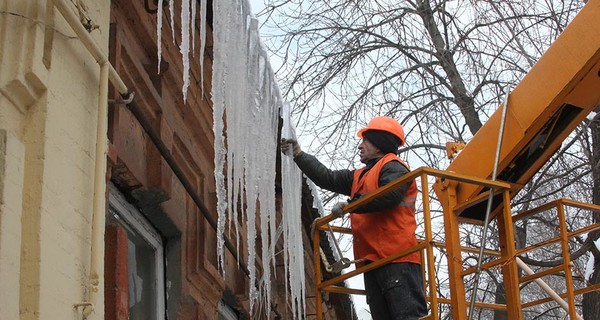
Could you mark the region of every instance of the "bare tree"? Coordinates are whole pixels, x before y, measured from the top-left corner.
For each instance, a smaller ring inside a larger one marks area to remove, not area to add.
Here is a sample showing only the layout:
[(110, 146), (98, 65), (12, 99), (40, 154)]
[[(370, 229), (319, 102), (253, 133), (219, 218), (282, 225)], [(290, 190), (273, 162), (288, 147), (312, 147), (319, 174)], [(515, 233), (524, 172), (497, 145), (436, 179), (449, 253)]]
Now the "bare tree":
[[(411, 155), (435, 167), (446, 164), (441, 158), (444, 141), (467, 141), (478, 129), (496, 107), (507, 85), (516, 83), (526, 72), (581, 6), (581, 2), (537, 1), (435, 1), (425, 0), (403, 1), (303, 0), (273, 0), (266, 13), (272, 18), (263, 29), (269, 45), (284, 60), (278, 74), (282, 80), (286, 96), (292, 103), (302, 131), (311, 137), (312, 149), (335, 161), (339, 153), (348, 158), (344, 146), (357, 144), (349, 138), (374, 115), (390, 115), (400, 120), (407, 129), (408, 151), (419, 151)], [(332, 150), (322, 148), (325, 140)]]

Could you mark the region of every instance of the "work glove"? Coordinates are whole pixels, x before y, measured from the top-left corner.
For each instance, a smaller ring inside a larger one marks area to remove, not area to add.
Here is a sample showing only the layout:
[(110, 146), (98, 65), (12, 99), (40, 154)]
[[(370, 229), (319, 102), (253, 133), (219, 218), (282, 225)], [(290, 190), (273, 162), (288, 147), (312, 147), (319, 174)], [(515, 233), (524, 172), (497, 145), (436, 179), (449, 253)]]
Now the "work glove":
[(282, 138), (281, 141), (281, 150), (283, 154), (290, 155), (289, 151), (291, 150), (292, 152), (292, 156), (295, 157), (299, 155), (302, 151), (299, 144), (298, 144), (297, 140), (293, 139), (288, 139)]
[(348, 205), (348, 202), (347, 201), (343, 201), (335, 204), (332, 208), (332, 215), (337, 219), (342, 217), (346, 214), (343, 212), (343, 208)]

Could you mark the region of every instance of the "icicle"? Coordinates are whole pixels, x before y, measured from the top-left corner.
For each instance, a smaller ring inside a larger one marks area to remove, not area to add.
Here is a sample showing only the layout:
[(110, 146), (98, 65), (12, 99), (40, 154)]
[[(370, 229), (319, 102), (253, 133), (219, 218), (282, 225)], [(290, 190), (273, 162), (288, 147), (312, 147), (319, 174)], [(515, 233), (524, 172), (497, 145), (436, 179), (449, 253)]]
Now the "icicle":
[(162, 24), (163, 16), (162, 18), (163, 12), (163, 0), (159, 0), (158, 2), (157, 13), (157, 50), (158, 64), (157, 66), (158, 74), (160, 74), (160, 68), (162, 57)]
[(255, 264), (256, 258), (255, 243), (256, 237), (255, 210), (256, 208), (254, 202), (250, 201), (248, 204), (247, 221), (248, 233), (247, 231), (248, 256), (249, 264), (253, 267), (249, 267), (250, 275), (250, 290), (249, 294), (250, 302), (250, 315), (252, 313), (254, 302), (257, 299), (258, 293), (256, 286), (256, 269)]
[[(227, 142), (228, 148), (227, 152), (228, 192), (228, 203), (229, 221), (233, 223), (235, 227), (236, 239), (239, 239), (239, 233), (241, 222), (248, 218), (248, 214), (254, 216), (254, 212), (249, 212), (251, 207), (246, 208), (244, 194), (244, 171), (246, 159), (247, 133), (246, 129), (248, 119), (245, 114), (248, 108), (247, 103), (241, 93), (245, 91), (246, 82), (244, 77), (239, 74), (245, 68), (247, 54), (242, 45), (245, 34), (240, 26), (241, 8), (234, 3), (230, 3), (227, 15), (231, 20), (227, 22), (228, 34), (227, 56), (229, 69), (228, 76), (231, 94), (227, 107)], [(255, 274), (255, 260), (248, 260), (248, 267), (251, 273)], [(242, 208), (242, 215), (238, 217), (238, 208)], [(245, 197), (251, 199), (248, 195)]]
[[(217, 204), (217, 213), (218, 217), (217, 230), (217, 246), (218, 268), (225, 276), (224, 261), (224, 239), (227, 205), (227, 191), (225, 187), (225, 176), (224, 176), (226, 160), (226, 155), (224, 129), (224, 122), (225, 106), (227, 102), (226, 69), (226, 55), (225, 48), (226, 30), (222, 25), (228, 22), (218, 18), (215, 22), (214, 38), (219, 39), (218, 44), (214, 46), (213, 53), (215, 57), (213, 68), (213, 84), (212, 89), (213, 111), (213, 130), (215, 138), (214, 147), (215, 180)], [(222, 12), (218, 1), (215, 5), (215, 12)]]
[(189, 85), (190, 72), (189, 71), (190, 32), (190, 0), (182, 0), (181, 9), (181, 38), (180, 51), (182, 56), (183, 62), (183, 84), (182, 89), (184, 101), (185, 103), (187, 99), (187, 92)]
[(175, 0), (168, 0), (169, 2), (170, 20), (170, 24), (172, 36), (173, 44), (176, 44), (175, 37), (175, 32), (174, 13), (174, 4)]
[[(305, 308), (305, 299), (304, 254), (302, 238), (301, 205), (301, 195), (302, 175), (290, 156), (282, 157), (282, 178), (283, 200), (283, 207), (285, 211), (282, 215), (288, 219), (285, 220), (287, 232), (287, 236), (284, 236), (284, 240), (288, 245), (286, 246), (289, 269), (287, 274), (289, 279), (291, 300), (294, 317), (302, 320)], [(291, 120), (289, 104), (285, 103), (282, 112), (283, 122), (282, 137), (287, 138), (296, 138), (295, 133), (291, 124)]]
[[(275, 273), (276, 243), (281, 235), (285, 247), (283, 251), (286, 287), (295, 318), (303, 318), (305, 305), (304, 298), (304, 250), (302, 244), (302, 230), (300, 210), (301, 186), (301, 173), (289, 157), (284, 157), (287, 162), (282, 163), (283, 207), (286, 212), (282, 217), (282, 223), (279, 227), (276, 220), (275, 192), (279, 113), (283, 106), (281, 96), (258, 33), (258, 21), (249, 14), (249, 4), (243, 0), (238, 1), (214, 1), (214, 52), (212, 96), (214, 104), (215, 124), (215, 174), (217, 188), (218, 228), (218, 245), (223, 246), (223, 237), (226, 227), (238, 237), (242, 223), (247, 229), (248, 268), (250, 280), (249, 298), (250, 312), (256, 309), (268, 313), (271, 307), (272, 289), (271, 279)], [(220, 268), (223, 268), (223, 247), (218, 249)], [(258, 282), (256, 261), (260, 259), (262, 273)], [(205, 18), (206, 4), (205, 0), (201, 2), (201, 15)], [(204, 37), (204, 24), (203, 20), (200, 33)], [(261, 249), (260, 257), (257, 256), (257, 249)], [(203, 60), (203, 46), (200, 59)], [(259, 236), (257, 226), (261, 231)]]
[(191, 23), (190, 30), (192, 37), (191, 44), (192, 42), (192, 57), (194, 57), (195, 51), (195, 34), (196, 20), (197, 4), (197, 0), (192, 0), (191, 5)]
[(200, 66), (201, 88), (202, 96), (204, 96), (204, 59), (205, 47), (206, 33), (206, 29), (207, 21), (206, 23), (207, 5), (207, 0), (200, 0), (200, 14), (201, 18), (200, 31), (200, 50), (199, 54)]

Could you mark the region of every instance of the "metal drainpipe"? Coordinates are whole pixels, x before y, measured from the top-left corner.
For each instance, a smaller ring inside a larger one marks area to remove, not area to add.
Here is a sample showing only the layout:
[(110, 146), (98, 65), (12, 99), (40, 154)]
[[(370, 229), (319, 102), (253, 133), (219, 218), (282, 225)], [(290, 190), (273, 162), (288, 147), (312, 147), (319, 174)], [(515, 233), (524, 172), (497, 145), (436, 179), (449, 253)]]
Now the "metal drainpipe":
[[(129, 91), (120, 77), (105, 55), (82, 25), (77, 15), (70, 9), (68, 0), (53, 0), (55, 6), (90, 53), (101, 67), (100, 78), (100, 91), (98, 111), (98, 119), (96, 154), (93, 208), (92, 217), (92, 235), (91, 256), (89, 297), (88, 301), (74, 304), (74, 308), (84, 307), (83, 314), (85, 318), (93, 312), (95, 300), (103, 269), (103, 256), (98, 255), (104, 240), (106, 173), (107, 125), (108, 79), (120, 94), (125, 97), (129, 96)], [(191, 184), (166, 147), (144, 117), (135, 103), (130, 103), (130, 108), (136, 119), (142, 126), (172, 170), (181, 182), (189, 195), (194, 201), (207, 221), (216, 232), (218, 226), (209, 211), (204, 205)], [(225, 236), (225, 244), (248, 278), (249, 271), (246, 265), (238, 256), (237, 251), (229, 240)]]
[[(170, 152), (139, 108), (135, 100), (128, 104), (127, 106), (159, 151), (164, 160), (167, 162), (171, 169), (180, 181), (187, 192), (201, 212), (207, 221), (216, 232), (217, 229), (217, 223), (206, 206), (203, 203), (199, 195), (195, 192), (194, 187), (186, 177), (182, 170), (170, 153)], [(246, 275), (249, 276), (249, 271), (246, 265), (237, 255), (236, 250), (232, 243), (225, 236), (225, 245), (232, 254)]]
[(91, 251), (89, 301), (92, 304), (84, 307), (83, 312), (84, 317), (89, 316), (93, 310), (99, 288), (100, 282), (104, 275), (103, 264), (103, 256), (105, 225), (106, 172), (107, 162), (108, 139), (107, 135), (108, 129), (108, 100), (109, 65), (108, 62), (101, 65), (100, 74), (99, 95), (97, 123), (96, 151), (95, 162), (94, 185), (93, 205)]
[(104, 240), (105, 220), (106, 165), (106, 155), (108, 146), (107, 131), (107, 124), (108, 84), (109, 78), (118, 90), (127, 90), (125, 85), (118, 76), (106, 57), (88, 33), (81, 24), (78, 17), (70, 8), (66, 0), (54, 0), (54, 5), (75, 32), (79, 38), (101, 67), (100, 72), (96, 150), (94, 180), (94, 187), (92, 221), (90, 257), (90, 282), (88, 290), (88, 300), (74, 305), (75, 308), (83, 307), (82, 311), (84, 318), (88, 317), (94, 310), (100, 283), (103, 276), (103, 256), (102, 252)]
[(105, 215), (106, 171), (106, 157), (108, 146), (107, 132), (108, 124), (107, 110), (108, 100), (109, 64), (105, 63), (100, 66), (99, 92), (97, 121), (95, 166), (94, 175), (92, 223), (90, 259), (90, 273), (89, 271), (90, 284), (88, 290), (88, 300), (74, 305), (74, 308), (78, 309), (82, 307), (82, 314), (84, 319), (88, 317), (94, 310), (97, 294), (99, 290), (100, 280), (104, 276), (102, 255), (98, 254), (103, 249), (105, 226)]

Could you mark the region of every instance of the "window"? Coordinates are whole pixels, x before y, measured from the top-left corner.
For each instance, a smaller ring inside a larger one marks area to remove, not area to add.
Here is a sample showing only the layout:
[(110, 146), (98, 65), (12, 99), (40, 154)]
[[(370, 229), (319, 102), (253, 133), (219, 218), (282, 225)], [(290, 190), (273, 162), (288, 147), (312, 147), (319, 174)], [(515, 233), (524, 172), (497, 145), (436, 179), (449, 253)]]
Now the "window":
[(127, 285), (129, 320), (165, 320), (165, 296), (164, 261), (163, 256), (164, 248), (161, 236), (145, 217), (134, 207), (129, 203), (125, 199), (115, 187), (111, 184), (109, 195), (109, 223), (116, 224), (124, 229), (127, 235), (127, 261), (117, 261), (118, 264), (127, 263)]

